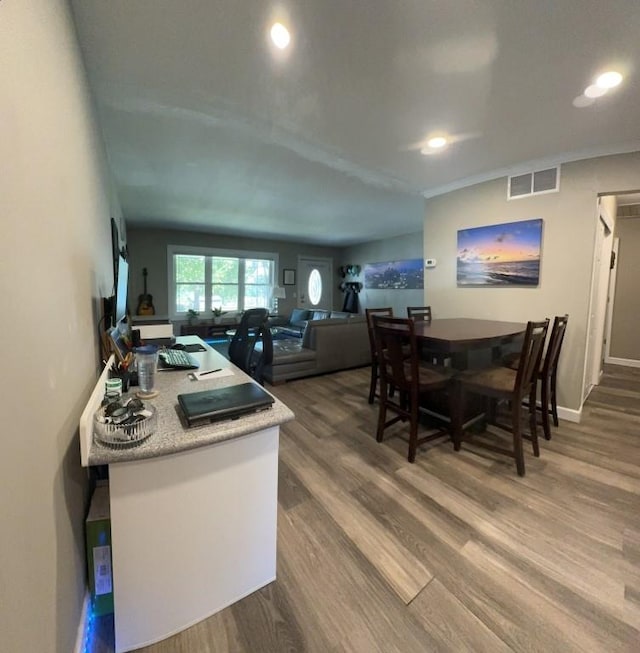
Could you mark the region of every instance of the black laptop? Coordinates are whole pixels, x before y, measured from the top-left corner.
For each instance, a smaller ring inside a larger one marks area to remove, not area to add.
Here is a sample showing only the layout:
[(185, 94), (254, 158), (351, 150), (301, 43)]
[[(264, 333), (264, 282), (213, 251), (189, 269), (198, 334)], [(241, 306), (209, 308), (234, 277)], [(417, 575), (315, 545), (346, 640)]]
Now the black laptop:
[(178, 395), (178, 400), (189, 426), (193, 426), (208, 421), (216, 421), (230, 419), (234, 419), (246, 414), (270, 408), (274, 402), (274, 398), (260, 386), (254, 383), (244, 383), (237, 385)]

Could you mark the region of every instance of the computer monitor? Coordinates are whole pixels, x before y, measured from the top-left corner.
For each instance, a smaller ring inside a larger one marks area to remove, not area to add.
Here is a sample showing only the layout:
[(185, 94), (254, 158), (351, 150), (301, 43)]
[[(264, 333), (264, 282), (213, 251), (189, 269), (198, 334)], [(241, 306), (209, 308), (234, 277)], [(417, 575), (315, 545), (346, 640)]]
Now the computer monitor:
[(114, 325), (117, 326), (123, 319), (127, 317), (128, 312), (127, 308), (128, 278), (128, 264), (125, 258), (119, 254), (118, 260), (116, 286), (115, 301)]

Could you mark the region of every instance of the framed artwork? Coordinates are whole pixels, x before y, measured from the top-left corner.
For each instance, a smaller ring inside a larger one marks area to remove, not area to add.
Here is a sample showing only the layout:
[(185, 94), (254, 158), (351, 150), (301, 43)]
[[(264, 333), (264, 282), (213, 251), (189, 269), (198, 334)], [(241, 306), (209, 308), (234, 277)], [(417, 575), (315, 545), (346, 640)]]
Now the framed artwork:
[(296, 281), (296, 269), (283, 269), (283, 285), (295, 285)]
[(522, 221), (492, 225), (457, 231), (457, 286), (535, 286), (539, 285), (543, 219), (533, 219)]
[(392, 261), (365, 264), (364, 269), (365, 280), (364, 283), (366, 289), (424, 289), (424, 263), (423, 259), (408, 259), (410, 260)]

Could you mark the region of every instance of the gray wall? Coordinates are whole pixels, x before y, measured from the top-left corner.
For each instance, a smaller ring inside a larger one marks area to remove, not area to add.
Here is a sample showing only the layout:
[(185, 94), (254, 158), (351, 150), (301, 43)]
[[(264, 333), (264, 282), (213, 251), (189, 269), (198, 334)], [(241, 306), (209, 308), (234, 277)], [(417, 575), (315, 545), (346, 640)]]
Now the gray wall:
[[(392, 307), (395, 315), (402, 317), (406, 316), (406, 306), (421, 306), (426, 299), (427, 303), (430, 297), (428, 287), (424, 290), (388, 290), (364, 289), (364, 264), (390, 261), (423, 258), (423, 242), (422, 231), (393, 238), (375, 241), (356, 246), (345, 248), (341, 265), (353, 264), (362, 266), (360, 276), (346, 277), (345, 281), (360, 281), (363, 285), (363, 289), (359, 296), (361, 313), (365, 308), (382, 307)], [(438, 307), (432, 306), (435, 317), (439, 317), (438, 312)]]
[[(437, 268), (425, 272), (429, 303), (438, 307), (441, 317), (471, 317), (521, 321), (568, 313), (570, 320), (559, 368), (559, 403), (577, 416), (581, 408), (595, 233), (598, 194), (636, 190), (640, 183), (640, 152), (630, 154), (596, 158), (562, 165), (560, 192), (507, 202), (507, 178), (498, 179), (427, 200), (424, 227), (424, 256), (438, 259)], [(540, 286), (534, 288), (458, 288), (456, 284), (456, 253), (457, 233), (459, 229), (540, 217), (544, 220)]]
[(640, 275), (640, 217), (628, 218), (619, 217), (616, 222), (615, 234), (620, 240), (617, 261), (616, 283), (611, 326), (610, 357), (636, 361), (640, 361), (640, 293), (639, 289)]
[[(127, 233), (130, 262), (129, 281), (130, 310), (135, 312), (138, 296), (143, 292), (143, 277), (142, 270), (145, 266), (148, 271), (148, 292), (153, 296), (156, 313), (164, 315), (168, 313), (167, 245), (181, 245), (229, 249), (276, 252), (279, 256), (278, 282), (282, 285), (282, 269), (297, 269), (298, 255), (332, 258), (334, 267), (334, 285), (338, 283), (337, 270), (341, 256), (341, 249), (309, 245), (301, 245), (289, 242), (227, 236), (206, 233), (159, 229), (137, 229), (130, 226)], [(279, 301), (279, 312), (287, 316), (296, 305), (296, 298), (291, 287), (287, 286), (287, 298)], [(340, 308), (342, 299), (339, 292), (333, 291), (334, 309)]]
[(83, 526), (88, 493), (88, 476), (79, 461), (78, 426), (80, 415), (96, 382), (99, 365), (97, 329), (100, 296), (110, 295), (113, 286), (109, 216), (119, 214), (110, 190), (101, 141), (94, 124), (94, 118), (68, 7), (65, 0), (0, 1), (0, 114), (0, 212), (3, 232), (0, 241), (0, 293), (4, 310), (0, 336), (3, 343), (2, 430), (0, 517), (2, 532), (0, 548), (0, 649), (4, 652), (70, 652), (74, 648), (85, 591), (85, 558)]

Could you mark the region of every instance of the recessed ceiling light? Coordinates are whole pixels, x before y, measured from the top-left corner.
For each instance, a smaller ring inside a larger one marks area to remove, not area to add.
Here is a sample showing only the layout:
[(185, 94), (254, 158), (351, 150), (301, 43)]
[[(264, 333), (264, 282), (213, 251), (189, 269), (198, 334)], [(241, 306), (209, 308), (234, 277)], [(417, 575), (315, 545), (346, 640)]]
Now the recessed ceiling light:
[(600, 86), (596, 84), (592, 84), (585, 89), (584, 95), (589, 98), (597, 98), (602, 96), (607, 93), (608, 89)]
[(275, 23), (272, 27), (270, 31), (270, 35), (273, 42), (279, 49), (285, 49), (289, 45), (290, 41), (290, 34), (286, 27), (280, 23)]
[(615, 87), (619, 85), (622, 80), (622, 76), (619, 72), (613, 71), (609, 71), (600, 75), (596, 80), (595, 84), (599, 87), (606, 89), (610, 89)]
[(437, 136), (439, 137), (434, 137), (428, 140), (427, 143), (428, 147), (432, 149), (440, 149), (446, 146), (448, 142), (446, 138), (442, 136)]

